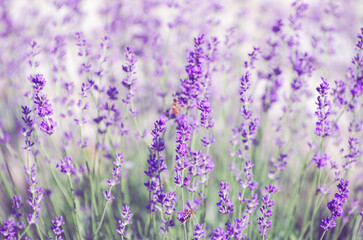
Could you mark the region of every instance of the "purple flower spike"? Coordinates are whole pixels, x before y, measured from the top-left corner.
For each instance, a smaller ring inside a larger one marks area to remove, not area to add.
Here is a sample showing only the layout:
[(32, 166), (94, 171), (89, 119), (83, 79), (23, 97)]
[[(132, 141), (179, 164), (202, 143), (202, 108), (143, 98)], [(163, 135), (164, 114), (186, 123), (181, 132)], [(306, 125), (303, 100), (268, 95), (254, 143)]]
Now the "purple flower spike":
[(106, 93), (107, 93), (108, 96), (111, 101), (116, 101), (118, 99), (117, 94), (118, 96), (118, 91), (116, 87), (112, 87), (110, 86)]
[(167, 118), (162, 114), (159, 118), (154, 124), (154, 128), (151, 132), (153, 137), (153, 141), (151, 145), (151, 150), (154, 152), (149, 155), (148, 163), (149, 167), (148, 171), (144, 171), (146, 175), (150, 178), (144, 185), (146, 186), (148, 191), (151, 193), (150, 196), (149, 203), (146, 207), (150, 212), (154, 212), (161, 209), (156, 208), (157, 203), (164, 205), (165, 200), (169, 206), (166, 212), (170, 213), (175, 210), (172, 206), (175, 204), (174, 201), (175, 196), (174, 196), (173, 192), (163, 194), (163, 186), (161, 182), (160, 174), (165, 171), (166, 171), (167, 167), (165, 163), (165, 158), (162, 154), (165, 148), (165, 143), (162, 138), (163, 138), (163, 134), (166, 128)]
[(219, 213), (224, 214), (229, 214), (233, 212), (233, 209), (234, 205), (231, 200), (232, 199), (228, 199), (229, 193), (231, 190), (229, 187), (229, 183), (225, 182), (226, 183), (222, 182), (220, 184), (220, 189), (222, 190), (218, 191), (218, 192), (220, 199), (220, 203), (219, 201), (216, 205), (220, 207), (219, 212)]
[(33, 84), (33, 88), (35, 92), (40, 92), (44, 87), (46, 83), (46, 81), (42, 74), (37, 74), (33, 77), (34, 76), (30, 76), (31, 80)]
[(349, 190), (348, 189), (349, 181), (342, 178), (341, 178), (337, 187), (339, 193), (335, 194), (333, 199), (327, 204), (327, 206), (331, 213), (330, 217), (328, 216), (324, 219), (321, 222), (321, 223), (320, 227), (324, 229), (326, 231), (335, 227), (336, 225), (335, 219), (343, 215), (343, 205), (347, 202)]
[(349, 169), (352, 165), (353, 163), (357, 162), (360, 155), (359, 144), (359, 143), (358, 139), (353, 137), (349, 137), (348, 141), (349, 147), (349, 153), (344, 156), (344, 157), (346, 161), (343, 165), (344, 170), (345, 169)]
[(126, 227), (128, 225), (132, 224), (131, 219), (133, 215), (130, 210), (130, 207), (125, 205), (125, 206), (122, 207), (121, 219), (120, 217), (119, 221), (119, 225), (117, 229), (116, 230), (120, 235), (125, 236), (127, 234)]
[(70, 157), (65, 157), (64, 160), (60, 160), (56, 166), (57, 169), (59, 167), (61, 172), (65, 174), (75, 174), (77, 170), (72, 161), (72, 158)]
[(317, 168), (321, 168), (327, 165), (328, 162), (330, 158), (326, 153), (324, 155), (319, 152), (318, 152), (314, 157), (312, 161), (315, 163)]
[[(51, 104), (50, 104), (46, 94), (44, 94), (40, 91), (44, 88), (46, 81), (42, 74), (36, 74), (34, 78), (31, 75), (31, 79), (34, 85), (33, 86), (34, 90), (33, 101), (37, 112), (39, 117), (43, 119), (40, 125), (40, 130), (49, 135), (53, 134), (57, 125), (57, 123), (51, 118), (50, 117), (53, 113), (53, 109)], [(28, 116), (31, 110), (26, 108), (28, 107), (22, 107), (23, 109), (23, 113), (26, 117), (23, 117), (23, 121), (29, 126), (31, 124), (31, 120)]]
[(3, 239), (10, 240), (16, 239), (16, 232), (14, 230), (14, 220), (12, 219), (8, 220), (10, 221), (3, 220), (3, 225), (0, 229), (0, 233), (6, 238)]
[(134, 96), (134, 89), (137, 78), (136, 77), (135, 65), (137, 61), (137, 58), (132, 47), (126, 47), (125, 50), (125, 54), (126, 64), (122, 66), (122, 70), (128, 75), (121, 81), (122, 84), (127, 90), (128, 91), (125, 98), (121, 100), (126, 104), (129, 104), (132, 100)]
[(314, 114), (318, 117), (318, 121), (316, 123), (316, 128), (315, 133), (317, 136), (326, 137), (330, 135), (330, 120), (329, 122), (328, 117), (330, 114), (331, 104), (327, 97), (329, 88), (329, 85), (327, 81), (322, 77), (321, 76), (322, 82), (316, 89), (318, 91), (319, 95), (315, 104), (318, 106), (317, 110)]
[(118, 153), (113, 163), (114, 165), (112, 175), (112, 179), (107, 179), (107, 182), (109, 186), (109, 189), (103, 192), (103, 194), (105, 198), (106, 201), (110, 201), (114, 199), (115, 199), (111, 194), (112, 187), (120, 183), (119, 180), (120, 176), (121, 178), (122, 164), (126, 161), (122, 159), (124, 159), (124, 155), (122, 153)]
[(272, 220), (267, 219), (273, 215), (273, 210), (270, 208), (275, 205), (275, 201), (271, 198), (271, 194), (273, 193), (277, 193), (279, 191), (276, 186), (272, 185), (268, 185), (270, 186), (265, 186), (265, 190), (269, 193), (261, 197), (262, 201), (264, 204), (260, 209), (260, 211), (263, 215), (263, 217), (259, 217), (257, 220), (258, 225), (259, 225), (258, 229), (262, 238), (266, 239), (268, 230), (272, 225)]
[(203, 224), (197, 224), (196, 226), (195, 224), (194, 235), (193, 233), (194, 238), (191, 240), (199, 240), (206, 237), (206, 235), (203, 229)]
[(34, 126), (33, 128), (34, 121), (30, 115), (31, 111), (27, 106), (21, 106), (22, 110), (22, 114), (24, 115), (22, 118), (22, 119), (26, 126), (22, 130), (23, 133), (26, 138), (25, 141), (25, 145), (24, 149), (27, 150), (31, 150), (32, 146), (33, 148), (34, 143), (31, 137), (31, 134), (34, 130)]
[(229, 238), (227, 233), (225, 232), (223, 228), (219, 227), (220, 228), (214, 229), (212, 238), (210, 239), (213, 240), (228, 240)]
[(24, 166), (25, 172), (27, 175), (27, 181), (29, 185), (28, 192), (32, 194), (31, 195), (27, 202), (30, 206), (32, 210), (32, 212), (30, 212), (29, 211), (27, 220), (30, 225), (33, 224), (37, 223), (42, 206), (40, 205), (43, 200), (43, 195), (44, 191), (38, 184), (36, 173), (35, 164), (33, 164), (30, 170)]
[(25, 213), (21, 213), (20, 210), (21, 209), (23, 205), (21, 201), (22, 199), (22, 197), (20, 196), (14, 195), (12, 201), (13, 201), (12, 210), (11, 214), (16, 218), (15, 224), (18, 224), (14, 226), (19, 229), (22, 229), (24, 226), (23, 221), (22, 223), (21, 218), (24, 214)]
[(63, 238), (60, 235), (65, 231), (62, 229), (62, 225), (66, 224), (65, 223), (62, 216), (58, 217), (60, 218), (56, 217), (55, 216), (55, 220), (52, 220), (53, 227), (52, 225), (51, 229), (57, 237), (58, 240)]

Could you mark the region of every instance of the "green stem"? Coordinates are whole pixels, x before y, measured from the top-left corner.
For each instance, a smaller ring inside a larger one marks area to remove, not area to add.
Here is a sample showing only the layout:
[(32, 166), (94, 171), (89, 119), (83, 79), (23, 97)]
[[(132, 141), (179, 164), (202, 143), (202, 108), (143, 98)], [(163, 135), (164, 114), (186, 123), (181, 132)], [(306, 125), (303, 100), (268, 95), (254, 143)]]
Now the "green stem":
[(106, 201), (106, 203), (103, 211), (102, 216), (97, 228), (94, 233), (92, 237), (92, 239), (94, 238), (100, 229), (102, 225), (106, 211), (109, 201)]
[(184, 240), (188, 240), (188, 238), (186, 230), (186, 225), (184, 222), (183, 226), (184, 232)]
[(26, 233), (29, 229), (31, 225), (28, 225), (21, 234), (19, 238), (21, 240), (22, 238)]
[(77, 208), (75, 200), (75, 195), (73, 185), (70, 174), (67, 174), (68, 178), (68, 181), (70, 186), (72, 198), (73, 204), (73, 216), (76, 226), (75, 225), (78, 236), (78, 239), (82, 239), (80, 232), (79, 225), (78, 217), (77, 212)]
[[(319, 208), (320, 205), (319, 201), (320, 203), (320, 198), (315, 197), (317, 198), (315, 198), (314, 206), (313, 215), (312, 215), (310, 232), (310, 239), (313, 239), (314, 229), (314, 225), (315, 227), (314, 222), (316, 213)], [(320, 168), (318, 169), (319, 173), (317, 183), (317, 185), (312, 184), (314, 185), (311, 186), (315, 189), (314, 190), (319, 186), (321, 175), (321, 170)]]
[(326, 233), (326, 231), (324, 231), (321, 236), (320, 240), (324, 240), (323, 239)]

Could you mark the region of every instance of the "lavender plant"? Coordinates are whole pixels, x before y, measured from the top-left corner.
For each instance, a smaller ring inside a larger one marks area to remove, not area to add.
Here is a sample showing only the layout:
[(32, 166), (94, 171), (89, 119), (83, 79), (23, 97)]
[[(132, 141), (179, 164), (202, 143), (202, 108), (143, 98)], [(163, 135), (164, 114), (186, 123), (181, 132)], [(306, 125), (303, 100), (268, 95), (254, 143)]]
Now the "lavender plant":
[(0, 0), (0, 201), (0, 239), (75, 239), (79, 240), (102, 239), (282, 239), (363, 239), (362, 143), (363, 139), (363, 29), (361, 25), (363, 2), (350, 0), (292, 1), (194, 1), (178, 1), (160, 0), (127, 1), (117, 0), (88, 2), (80, 0), (56, 1), (38, 1)]

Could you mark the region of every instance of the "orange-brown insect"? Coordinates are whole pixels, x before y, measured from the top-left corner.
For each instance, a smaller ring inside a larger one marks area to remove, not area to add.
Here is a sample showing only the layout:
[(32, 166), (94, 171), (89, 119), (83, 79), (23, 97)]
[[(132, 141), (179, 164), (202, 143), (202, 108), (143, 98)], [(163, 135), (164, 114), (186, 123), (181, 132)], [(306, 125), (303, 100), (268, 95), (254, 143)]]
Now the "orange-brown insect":
[(174, 114), (177, 115), (179, 114), (179, 110), (181, 109), (179, 105), (179, 101), (176, 97), (175, 99), (174, 97), (173, 102), (171, 106), (171, 109)]
[(189, 210), (184, 210), (184, 214), (182, 218), (181, 217), (182, 222), (181, 220), (182, 223), (187, 221), (189, 219), (194, 215), (194, 210), (192, 209), (187, 209)]

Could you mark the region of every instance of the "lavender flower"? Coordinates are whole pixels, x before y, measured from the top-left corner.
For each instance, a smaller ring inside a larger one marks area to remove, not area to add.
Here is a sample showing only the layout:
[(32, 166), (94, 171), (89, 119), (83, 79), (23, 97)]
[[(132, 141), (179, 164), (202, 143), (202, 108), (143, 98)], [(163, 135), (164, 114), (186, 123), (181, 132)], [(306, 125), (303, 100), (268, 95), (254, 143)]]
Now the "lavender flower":
[[(40, 91), (44, 88), (46, 82), (42, 74), (36, 74), (35, 77), (31, 77), (33, 85), (34, 91), (33, 101), (39, 117), (43, 119), (40, 125), (40, 130), (49, 135), (51, 135), (54, 133), (55, 129), (54, 129), (57, 125), (57, 123), (51, 118), (50, 117), (53, 113), (52, 105), (50, 104), (46, 94), (44, 94)], [(23, 111), (25, 111), (24, 108)]]
[(29, 185), (28, 192), (32, 194), (31, 195), (27, 202), (30, 206), (33, 212), (29, 212), (27, 220), (30, 225), (33, 224), (37, 223), (42, 206), (40, 205), (43, 200), (43, 195), (44, 191), (38, 184), (38, 182), (36, 176), (36, 172), (35, 165), (34, 163), (30, 169), (29, 169), (25, 167), (24, 168), (27, 175), (27, 181)]
[(229, 193), (231, 190), (229, 186), (229, 183), (225, 182), (222, 181), (220, 184), (220, 189), (218, 192), (220, 198), (220, 202), (219, 202), (216, 204), (219, 208), (220, 206), (219, 213), (224, 214), (229, 214), (233, 212), (233, 209), (234, 205), (231, 200), (232, 199), (228, 199)]
[(206, 235), (203, 229), (203, 224), (196, 224), (195, 227), (193, 237), (195, 237), (191, 240), (199, 240), (206, 237)]
[[(195, 177), (199, 176), (200, 178), (201, 179), (196, 182), (196, 184), (200, 183), (206, 185), (209, 178), (209, 174), (213, 171), (215, 166), (212, 159), (211, 158), (200, 151), (196, 152), (192, 151), (194, 152), (191, 152), (193, 158), (192, 159), (191, 165), (189, 168), (189, 174)], [(190, 191), (189, 187), (188, 190)]]
[(326, 137), (330, 135), (330, 120), (329, 122), (328, 117), (330, 114), (330, 110), (331, 106), (330, 102), (327, 97), (328, 91), (330, 89), (328, 84), (326, 80), (322, 76), (322, 82), (316, 90), (318, 91), (319, 95), (315, 104), (319, 107), (315, 113), (315, 114), (318, 118), (318, 120), (316, 123), (316, 128), (315, 133), (317, 136)]
[(260, 208), (260, 212), (264, 215), (261, 217), (257, 218), (257, 222), (259, 226), (258, 229), (262, 238), (266, 238), (268, 230), (272, 225), (272, 219), (268, 220), (268, 218), (272, 216), (273, 209), (272, 211), (271, 207), (275, 205), (275, 201), (271, 198), (271, 194), (273, 193), (277, 193), (278, 191), (277, 187), (273, 185), (268, 185), (270, 186), (265, 186), (265, 190), (269, 193), (261, 197), (262, 201), (265, 204)]
[(246, 180), (245, 181), (241, 179), (240, 182), (240, 186), (245, 189), (246, 188), (248, 188), (252, 190), (253, 192), (257, 187), (257, 182), (253, 180), (254, 175), (253, 173), (253, 169), (254, 165), (251, 160), (249, 160), (243, 165), (244, 171), (244, 176)]
[(122, 207), (121, 217), (119, 220), (119, 225), (117, 229), (116, 230), (119, 234), (123, 236), (127, 235), (126, 226), (132, 224), (131, 219), (133, 215), (130, 210), (130, 207), (126, 205)]
[(228, 239), (239, 239), (237, 240), (245, 239), (246, 235), (247, 234), (243, 233), (243, 230), (247, 228), (248, 224), (249, 224), (248, 219), (246, 215), (243, 215), (241, 219), (237, 219), (237, 218), (234, 219), (234, 223), (233, 225), (227, 222), (226, 225), (226, 231), (229, 237), (231, 237)]
[(13, 200), (12, 210), (11, 214), (15, 217), (16, 221), (14, 222), (15, 226), (15, 228), (20, 229), (22, 229), (24, 227), (24, 223), (21, 221), (21, 217), (25, 214), (19, 211), (22, 207), (23, 205), (21, 201), (21, 196), (14, 195), (12, 200)]
[(270, 161), (271, 164), (274, 169), (269, 172), (269, 177), (274, 180), (278, 180), (279, 178), (278, 174), (280, 173), (280, 174), (285, 171), (285, 167), (287, 164), (288, 155), (280, 153), (276, 161), (273, 157)]
[(313, 162), (315, 163), (317, 168), (322, 168), (322, 167), (326, 166), (330, 158), (326, 153), (322, 154), (319, 151), (314, 157), (312, 161)]
[(136, 77), (135, 65), (137, 61), (137, 58), (132, 47), (126, 47), (125, 50), (126, 65), (122, 65), (122, 69), (127, 75), (121, 82), (122, 84), (127, 90), (128, 91), (125, 98), (121, 100), (127, 105), (131, 102), (134, 96), (135, 91), (134, 89), (137, 78)]
[(30, 76), (31, 80), (33, 84), (33, 88), (35, 93), (37, 93), (41, 91), (44, 87), (46, 83), (46, 81), (42, 74), (37, 74), (34, 76)]
[(39, 60), (38, 62), (35, 58), (40, 52), (40, 48), (39, 44), (35, 41), (31, 41), (30, 45), (31, 49), (31, 52), (27, 55), (31, 57), (31, 58), (28, 62), (30, 67), (37, 68), (39, 65)]
[(112, 87), (110, 86), (106, 93), (111, 101), (116, 101), (118, 99), (117, 94), (118, 96), (118, 91), (116, 87)]
[(0, 232), (3, 236), (5, 240), (11, 240), (16, 239), (16, 232), (14, 230), (14, 221), (15, 220), (11, 219), (7, 221), (5, 220), (2, 221), (3, 225), (0, 229)]
[(223, 228), (219, 227), (220, 228), (214, 229), (212, 238), (210, 239), (213, 240), (228, 240), (229, 238), (228, 239), (228, 234), (225, 232)]
[(21, 106), (22, 110), (22, 114), (24, 115), (22, 118), (23, 122), (25, 123), (26, 127), (22, 129), (22, 131), (26, 138), (25, 141), (25, 145), (24, 149), (28, 151), (33, 147), (34, 143), (31, 137), (31, 133), (34, 131), (34, 127), (33, 126), (34, 122), (30, 115), (31, 111), (27, 106)]
[(181, 114), (176, 121), (177, 125), (176, 130), (177, 128), (176, 137), (176, 144), (177, 142), (176, 151), (177, 155), (176, 156), (176, 165), (174, 171), (175, 173), (174, 182), (176, 185), (181, 187), (186, 185), (188, 185), (184, 183), (184, 179), (182, 179), (182, 174), (184, 169), (190, 167), (189, 158), (188, 156), (190, 151), (188, 144), (191, 141), (192, 137), (193, 129), (191, 125), (188, 121), (187, 116), (183, 114)]
[(347, 104), (346, 96), (346, 84), (344, 81), (340, 80), (339, 81), (335, 81), (335, 88), (332, 88), (332, 92), (331, 95), (332, 95), (334, 99), (333, 100), (334, 106), (343, 107)]
[(203, 99), (198, 106), (198, 108), (201, 112), (201, 118), (200, 123), (201, 121), (201, 126), (206, 127), (204, 128), (209, 128), (213, 127), (214, 123), (213, 118), (209, 117), (209, 116), (212, 111), (211, 105), (208, 98), (207, 97)]
[(202, 96), (202, 85), (201, 80), (205, 71), (204, 66), (206, 56), (204, 52), (204, 44), (205, 42), (203, 33), (196, 38), (194, 38), (194, 50), (189, 52), (188, 59), (187, 58), (188, 64), (185, 68), (186, 73), (187, 71), (188, 78), (181, 80), (181, 88), (178, 99), (180, 104), (189, 108), (193, 108), (197, 107), (198, 101), (199, 96)]
[(164, 220), (166, 219), (161, 219), (162, 223), (163, 223), (161, 227), (160, 228), (160, 233), (165, 234), (169, 233), (168, 232), (168, 229), (171, 227), (175, 226), (174, 220), (173, 219), (167, 220), (169, 219)]
[(359, 143), (358, 139), (353, 137), (349, 137), (348, 141), (349, 147), (349, 153), (344, 156), (344, 157), (346, 161), (343, 165), (344, 170), (345, 169), (349, 169), (353, 163), (357, 162), (358, 159), (360, 155), (359, 144)]
[[(267, 80), (268, 82), (263, 95), (261, 99), (264, 112), (268, 111), (274, 103), (278, 101), (278, 93), (277, 93), (279, 89), (282, 85), (281, 73), (282, 73), (280, 64), (281, 54), (280, 55), (281, 49), (281, 44), (279, 40), (274, 41), (269, 38), (268, 37), (267, 44), (270, 47), (269, 52), (264, 54), (263, 58), (268, 65), (270, 70), (266, 73), (259, 72), (259, 77)], [(272, 30), (276, 35), (281, 29), (282, 23), (280, 18), (274, 26), (273, 26)]]
[(65, 223), (62, 216), (58, 217), (60, 218), (56, 217), (55, 216), (55, 220), (52, 220), (53, 227), (52, 225), (51, 229), (56, 236), (56, 240), (61, 240), (63, 239), (61, 235), (64, 231), (62, 228), (62, 225), (66, 224)]
[(177, 198), (175, 190), (174, 192), (165, 193), (161, 192), (162, 193), (157, 192), (156, 194), (157, 198), (157, 202), (162, 206), (163, 212), (165, 215), (169, 215), (170, 216), (175, 210), (175, 205), (177, 201)]
[(348, 189), (349, 181), (342, 178), (341, 177), (339, 184), (337, 185), (338, 191), (338, 192), (340, 192), (335, 194), (333, 199), (327, 205), (327, 206), (331, 213), (330, 217), (328, 216), (324, 219), (321, 222), (321, 223), (320, 227), (327, 231), (332, 228), (336, 226), (335, 218), (336, 219), (344, 214), (343, 213), (343, 205), (347, 202), (349, 190)]
[(114, 165), (112, 175), (112, 179), (107, 179), (107, 182), (109, 186), (109, 189), (103, 192), (106, 202), (107, 201), (113, 200), (114, 198), (111, 193), (112, 193), (111, 191), (113, 187), (114, 186), (120, 183), (119, 180), (120, 176), (121, 178), (122, 164), (126, 161), (122, 159), (124, 159), (124, 155), (122, 153), (118, 153), (113, 163)]
[(76, 174), (76, 168), (73, 163), (72, 161), (72, 157), (65, 157), (64, 160), (60, 160), (56, 166), (56, 168), (60, 168), (60, 171), (65, 174)]
[(90, 52), (87, 46), (87, 42), (82, 32), (76, 32), (74, 36), (76, 41), (76, 44), (79, 48), (78, 52), (78, 56), (82, 57), (83, 59), (83, 63), (81, 64), (80, 73), (86, 72), (86, 73), (90, 72), (91, 66), (92, 66), (89, 62), (88, 57), (90, 54)]
[(242, 192), (241, 194), (240, 192), (237, 196), (241, 203), (242, 205), (245, 201), (247, 203), (245, 208), (244, 213), (249, 215), (251, 216), (253, 212), (254, 212), (257, 207), (259, 203), (258, 202), (258, 195), (256, 194), (251, 194), (251, 198), (250, 199), (246, 198), (243, 198)]
[[(166, 171), (167, 167), (165, 163), (165, 158), (161, 153), (165, 148), (165, 143), (162, 139), (166, 126), (167, 121), (166, 117), (162, 114), (159, 118), (154, 124), (154, 128), (151, 133), (153, 137), (153, 141), (151, 145), (151, 149), (154, 153), (150, 154), (148, 159), (149, 167), (148, 171), (145, 171), (145, 173), (150, 179), (144, 184), (149, 192), (153, 194), (150, 195), (149, 204), (145, 207), (151, 212), (156, 212), (155, 206), (156, 202), (163, 203), (159, 200), (164, 198), (164, 196), (157, 196), (163, 193), (163, 186), (161, 182), (161, 178), (160, 174), (165, 171)], [(158, 189), (159, 188), (158, 192), (154, 192)]]

